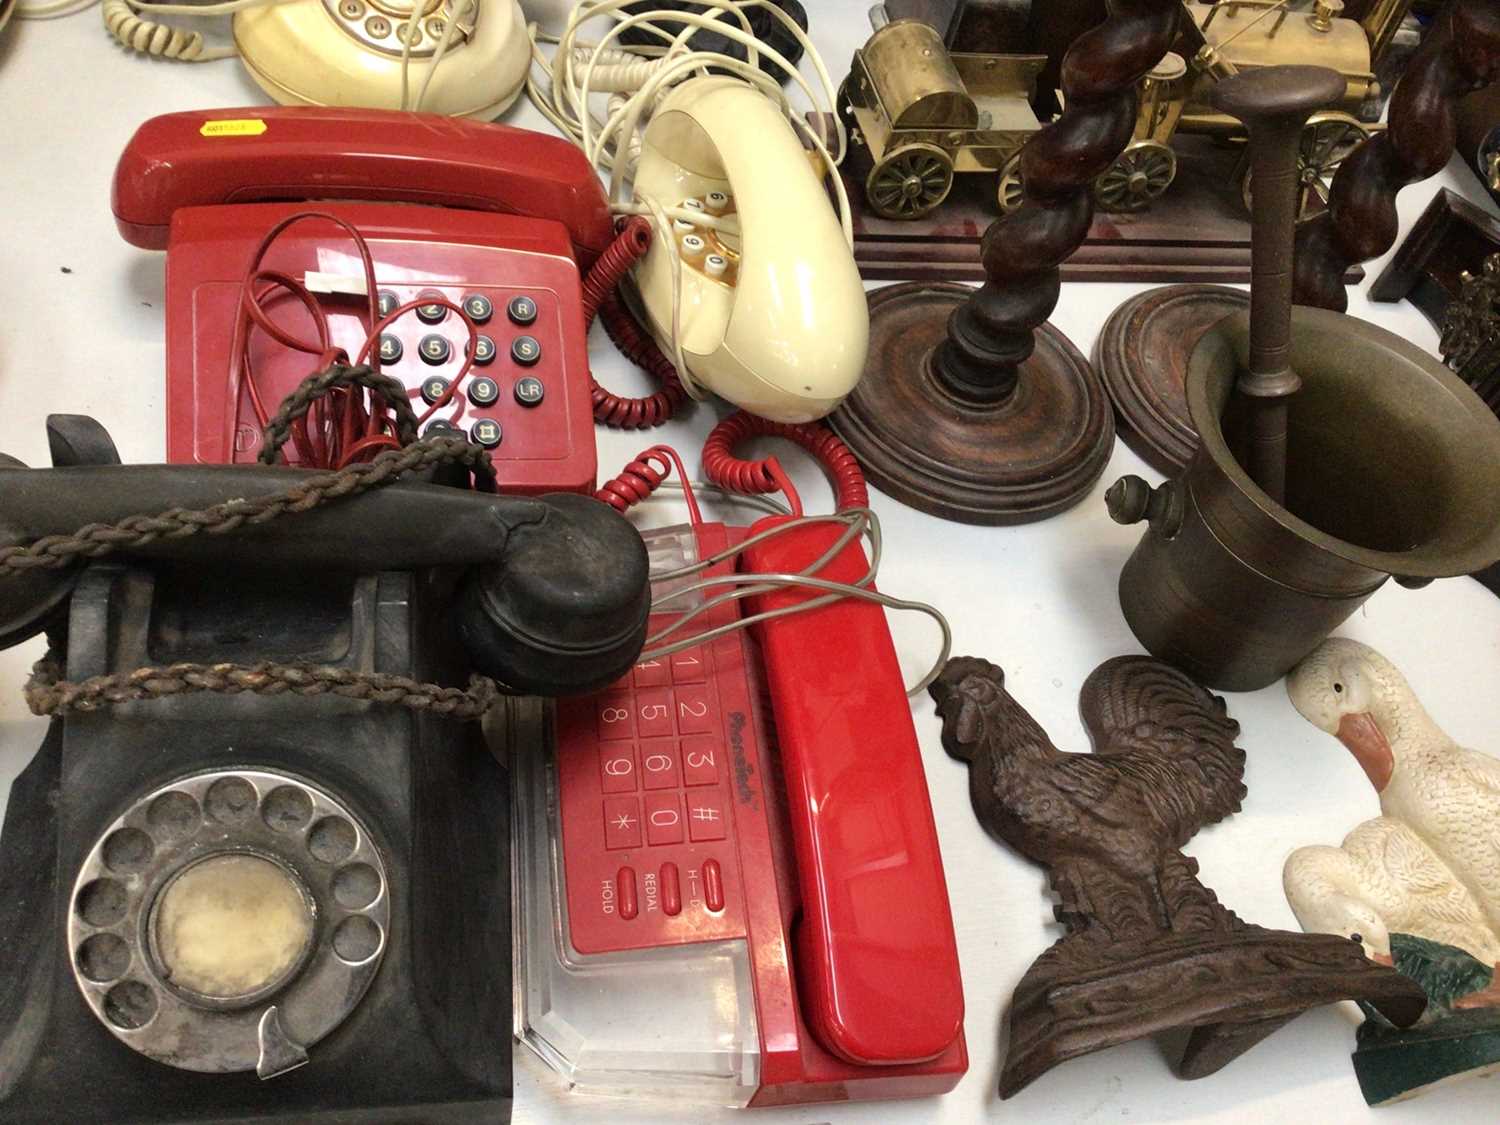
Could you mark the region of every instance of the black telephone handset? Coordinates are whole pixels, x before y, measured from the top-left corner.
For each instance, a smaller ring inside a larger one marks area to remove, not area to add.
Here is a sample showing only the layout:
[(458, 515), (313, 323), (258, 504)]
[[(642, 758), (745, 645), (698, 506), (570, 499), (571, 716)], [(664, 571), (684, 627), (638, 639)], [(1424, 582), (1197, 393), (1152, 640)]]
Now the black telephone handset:
[[(644, 644), (649, 603), (646, 548), (632, 525), (612, 509), (586, 496), (559, 493), (536, 498), (499, 496), (423, 482), (400, 481), (317, 508), (260, 524), (246, 523), (225, 534), (202, 532), (179, 538), (164, 536), (117, 552), (117, 557), (211, 567), (233, 561), (366, 573), (457, 565), (468, 569), (456, 592), (457, 628), (475, 670), (518, 692), (550, 696), (589, 692), (613, 681), (629, 669)], [(201, 510), (237, 498), (251, 499), (295, 487), (321, 474), (288, 467), (120, 465), (112, 442), (98, 422), (79, 416), (52, 416), (48, 423), (55, 468), (31, 470), (8, 458), (0, 464), (0, 546), (18, 546), (50, 536), (67, 536), (86, 524), (115, 524), (129, 516), (175, 509)], [(35, 569), (0, 579), (0, 647), (12, 646), (40, 631), (67, 596), (79, 574), (76, 565), (57, 570)]]
[[(34, 470), (0, 458), (0, 549), (0, 566), (0, 648), (46, 630), (58, 668), (31, 700), (109, 684), (113, 693), (56, 709), (45, 740), (11, 787), (0, 848), (0, 1120), (14, 1123), (371, 1120), (506, 1121), (511, 1097), (509, 776), (481, 737), (482, 696), (453, 690), (476, 669), (514, 690), (550, 695), (592, 690), (623, 675), (642, 649), (648, 604), (646, 548), (632, 526), (608, 506), (578, 494), (516, 499), (426, 482), (401, 480), (256, 524), (171, 537), (196, 510), (298, 490), (328, 475), (312, 470), (219, 466), (122, 466), (105, 431), (87, 418), (55, 417), (48, 422), (55, 468)], [(80, 542), (79, 528), (125, 522), (113, 551), (54, 569), (13, 563)], [(362, 690), (317, 692), (314, 676)], [(435, 705), (456, 695), (474, 704), (466, 711)], [(291, 676), (264, 686), (267, 667)]]

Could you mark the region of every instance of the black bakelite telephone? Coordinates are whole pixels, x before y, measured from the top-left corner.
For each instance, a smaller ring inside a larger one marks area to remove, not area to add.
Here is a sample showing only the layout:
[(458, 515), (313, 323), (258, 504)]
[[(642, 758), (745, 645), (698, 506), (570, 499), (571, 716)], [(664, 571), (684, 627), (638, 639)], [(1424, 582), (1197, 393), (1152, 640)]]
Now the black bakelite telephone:
[[(400, 481), (255, 525), (138, 543), (98, 559), (0, 577), (0, 646), (48, 632), (50, 665), (35, 680), (56, 712), (40, 750), (12, 786), (0, 848), (0, 1118), (9, 1121), (367, 1120), (504, 1120), (511, 1097), (510, 883), (507, 773), (485, 749), (477, 724), (441, 704), (478, 671), (509, 689), (543, 696), (592, 690), (623, 675), (642, 649), (648, 605), (647, 554), (634, 528), (606, 505), (576, 494), (514, 500), (433, 483)], [(0, 548), (175, 507), (192, 510), (280, 491), (323, 475), (310, 470), (215, 466), (121, 466), (106, 432), (90, 419), (49, 419), (54, 469), (0, 463)]]

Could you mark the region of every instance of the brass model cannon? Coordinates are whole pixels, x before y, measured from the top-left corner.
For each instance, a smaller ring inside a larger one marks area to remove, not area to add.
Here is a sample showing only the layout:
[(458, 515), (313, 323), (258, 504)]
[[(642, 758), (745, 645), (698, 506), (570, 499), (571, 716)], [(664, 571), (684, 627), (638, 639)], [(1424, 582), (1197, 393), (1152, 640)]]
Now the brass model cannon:
[[(1339, 104), (1313, 116), (1304, 132), (1299, 160), (1304, 214), (1323, 206), (1327, 183), (1343, 159), (1371, 130), (1366, 120), (1378, 117), (1379, 87), (1372, 70), (1412, 0), (1373, 0), (1362, 22), (1340, 18), (1341, 0), (1315, 0), (1312, 10), (1293, 10), (1291, 0), (1185, 0), (1181, 53), (1169, 52), (1142, 81), (1133, 141), (1093, 185), (1100, 208), (1115, 212), (1141, 210), (1165, 192), (1176, 176), (1177, 160), (1169, 144), (1177, 131), (1208, 134), (1236, 143), (1245, 139), (1241, 125), (1208, 105), (1208, 92), (1218, 81), (1241, 70), (1288, 62), (1315, 62), (1340, 72), (1348, 86)], [(871, 15), (879, 27), (855, 56), (839, 97), (839, 114), (857, 131), (872, 159), (864, 186), (869, 208), (888, 219), (918, 219), (942, 204), (957, 173), (993, 173), (997, 178), (997, 205), (1003, 212), (1015, 208), (1022, 198), (1019, 151), (1043, 125), (1033, 107), (1033, 86), (1047, 59), (1037, 54), (989, 54), (949, 51), (935, 27), (916, 19), (885, 20), (879, 7)], [(1241, 174), (1247, 209), (1251, 190), (1247, 165)]]

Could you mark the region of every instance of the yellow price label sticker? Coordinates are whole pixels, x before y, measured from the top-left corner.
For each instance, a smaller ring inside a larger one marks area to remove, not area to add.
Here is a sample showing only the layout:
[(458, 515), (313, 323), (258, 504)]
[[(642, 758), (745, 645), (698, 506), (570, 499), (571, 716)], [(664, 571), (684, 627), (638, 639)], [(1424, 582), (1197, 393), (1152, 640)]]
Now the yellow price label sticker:
[(206, 137), (257, 136), (267, 131), (267, 123), (262, 119), (221, 119), (205, 121), (200, 129), (200, 134)]

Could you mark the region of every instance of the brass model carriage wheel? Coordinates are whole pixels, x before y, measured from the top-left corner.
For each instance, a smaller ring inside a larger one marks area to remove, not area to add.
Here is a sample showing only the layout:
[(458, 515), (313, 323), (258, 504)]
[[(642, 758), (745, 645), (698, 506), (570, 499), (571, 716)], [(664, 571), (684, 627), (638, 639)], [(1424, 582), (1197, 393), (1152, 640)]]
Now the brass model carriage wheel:
[(893, 149), (870, 170), (865, 185), (867, 203), (879, 216), (896, 220), (915, 219), (927, 214), (944, 201), (953, 185), (953, 166), (951, 157), (939, 147), (925, 142), (915, 142)]
[(1142, 210), (1166, 191), (1175, 178), (1177, 163), (1175, 155), (1169, 147), (1156, 141), (1142, 140), (1131, 143), (1113, 164), (1095, 180), (1093, 188), (1096, 201), (1103, 210), (1114, 212), (1129, 212)]
[(1024, 198), (1024, 187), (1021, 172), (1020, 152), (1017, 152), (1006, 161), (1000, 172), (997, 188), (997, 201), (1002, 214), (1009, 213), (1019, 207)]
[[(1313, 115), (1303, 131), (1298, 153), (1299, 199), (1298, 221), (1307, 219), (1323, 211), (1328, 205), (1331, 180), (1344, 160), (1370, 135), (1368, 127), (1349, 114), (1337, 111), (1323, 111)], [(1247, 164), (1242, 185), (1242, 198), (1247, 211), (1252, 211), (1253, 191), (1252, 178)]]

